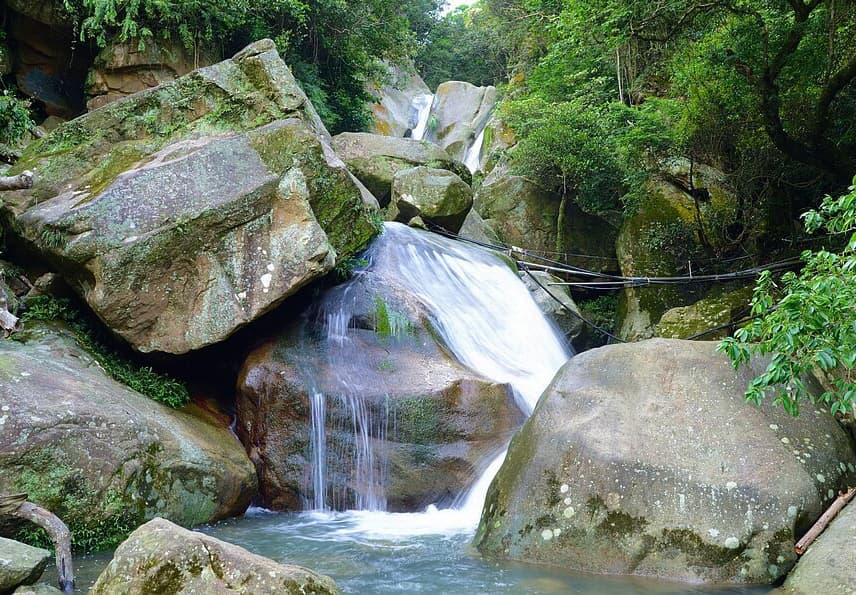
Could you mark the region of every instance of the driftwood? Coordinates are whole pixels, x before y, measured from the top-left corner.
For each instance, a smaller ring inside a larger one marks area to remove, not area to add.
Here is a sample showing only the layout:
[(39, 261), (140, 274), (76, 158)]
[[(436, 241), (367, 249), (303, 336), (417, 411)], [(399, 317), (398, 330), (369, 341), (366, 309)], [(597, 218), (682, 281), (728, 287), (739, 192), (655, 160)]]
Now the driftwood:
[(20, 174), (20, 175), (8, 177), (0, 177), (0, 191), (27, 189), (32, 188), (33, 184), (33, 173), (28, 170)]
[(10, 312), (8, 310), (8, 304), (2, 288), (0, 288), (0, 328), (3, 332), (3, 336), (7, 337), (19, 328), (19, 319)]
[(840, 494), (838, 497), (811, 528), (795, 545), (794, 550), (797, 555), (802, 555), (807, 549), (824, 530), (831, 521), (856, 494), (856, 487), (849, 489), (846, 493)]
[(15, 494), (13, 495), (0, 495), (0, 513), (26, 520), (44, 529), (50, 537), (55, 547), (56, 564), (59, 576), (59, 587), (65, 593), (73, 593), (74, 578), (71, 554), (71, 534), (67, 527), (56, 515), (41, 507), (26, 501), (27, 494)]

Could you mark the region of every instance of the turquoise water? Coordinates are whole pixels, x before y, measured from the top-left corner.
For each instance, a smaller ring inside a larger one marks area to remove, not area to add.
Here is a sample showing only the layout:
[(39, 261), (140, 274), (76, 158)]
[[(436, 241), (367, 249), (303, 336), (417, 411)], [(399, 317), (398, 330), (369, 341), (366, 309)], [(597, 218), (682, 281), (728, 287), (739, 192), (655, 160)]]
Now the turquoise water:
[[(348, 594), (516, 594), (655, 595), (699, 594), (712, 595), (741, 595), (770, 593), (770, 588), (701, 587), (634, 578), (579, 575), (550, 568), (484, 560), (470, 547), (472, 531), (442, 529), (447, 533), (431, 533), (433, 526), (442, 526), (443, 522), (433, 523), (431, 514), (345, 513), (273, 513), (256, 510), (243, 517), (200, 528), (202, 532), (283, 563), (299, 564), (333, 577), (342, 591)], [(112, 557), (110, 552), (75, 559), (76, 593), (86, 593)], [(41, 581), (56, 584), (56, 570), (49, 567)]]
[(242, 518), (226, 521), (201, 530), (210, 535), (242, 546), (258, 554), (283, 562), (304, 565), (334, 578), (344, 593), (399, 594), (404, 593), (469, 594), (484, 593), (498, 594), (513, 593), (549, 594), (570, 593), (593, 595), (660, 594), (730, 594), (767, 593), (769, 589), (713, 589), (666, 583), (648, 580), (575, 575), (543, 567), (485, 561), (471, 547), (472, 532), (466, 531), (431, 534), (432, 525), (441, 526), (442, 522), (433, 523), (431, 514), (395, 514), (358, 512), (336, 513), (273, 513), (256, 511)]

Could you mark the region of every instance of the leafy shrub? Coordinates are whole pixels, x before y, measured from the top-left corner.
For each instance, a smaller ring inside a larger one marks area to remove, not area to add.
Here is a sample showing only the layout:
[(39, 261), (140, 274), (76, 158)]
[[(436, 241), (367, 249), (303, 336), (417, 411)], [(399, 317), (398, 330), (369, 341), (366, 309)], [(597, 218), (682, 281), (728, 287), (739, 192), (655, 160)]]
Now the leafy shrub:
[[(772, 354), (772, 359), (764, 372), (750, 383), (746, 391), (746, 399), (759, 404), (767, 394), (773, 392), (774, 403), (782, 405), (791, 415), (798, 415), (800, 401), (806, 399), (829, 407), (832, 413), (856, 413), (856, 379), (853, 374), (856, 361), (856, 232), (856, 186), (852, 186), (849, 193), (836, 199), (827, 196), (818, 211), (809, 211), (803, 216), (806, 228), (809, 233), (822, 229), (836, 237), (845, 236), (846, 244), (840, 252), (824, 250), (807, 251), (802, 254), (805, 265), (800, 272), (787, 272), (778, 284), (769, 271), (764, 272), (757, 283), (752, 302), (752, 315), (760, 316), (720, 344), (719, 349), (729, 357), (736, 368), (747, 363), (753, 356)], [(804, 377), (815, 368), (830, 373), (833, 378), (832, 387), (816, 398), (806, 385)]]
[(10, 90), (6, 89), (0, 93), (0, 144), (13, 146), (25, 136), (34, 126), (29, 110), (30, 106), (29, 101), (19, 98)]

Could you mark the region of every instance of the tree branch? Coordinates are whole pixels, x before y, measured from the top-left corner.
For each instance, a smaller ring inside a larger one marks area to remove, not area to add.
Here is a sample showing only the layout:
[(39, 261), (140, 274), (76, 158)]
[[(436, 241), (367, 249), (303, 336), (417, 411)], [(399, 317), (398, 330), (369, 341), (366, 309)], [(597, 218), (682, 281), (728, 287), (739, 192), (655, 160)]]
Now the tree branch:
[(32, 188), (33, 184), (33, 173), (28, 170), (17, 176), (7, 177), (0, 177), (0, 191), (26, 189)]

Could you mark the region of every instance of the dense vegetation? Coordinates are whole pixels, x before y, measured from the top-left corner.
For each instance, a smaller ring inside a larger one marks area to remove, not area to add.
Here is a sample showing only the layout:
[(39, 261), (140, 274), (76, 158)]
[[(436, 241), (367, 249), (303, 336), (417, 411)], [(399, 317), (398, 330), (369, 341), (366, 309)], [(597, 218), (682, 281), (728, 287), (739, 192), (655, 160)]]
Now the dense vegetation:
[[(795, 215), (824, 191), (847, 186), (856, 166), (856, 91), (851, 83), (856, 77), (856, 5), (838, 0), (716, 0), (659, 0), (650, 2), (557, 0), (482, 0), (467, 11), (466, 35), (455, 32), (449, 45), (457, 52), (451, 63), (486, 54), (506, 57), (512, 77), (501, 112), (521, 138), (516, 157), (520, 169), (552, 188), (573, 193), (581, 206), (591, 211), (616, 208), (637, 194), (646, 171), (656, 170), (668, 156), (683, 156), (724, 169), (755, 205), (766, 204)], [(493, 54), (477, 48), (496, 39)], [(470, 78), (484, 82), (482, 74)], [(449, 16), (443, 26), (458, 18)]]

